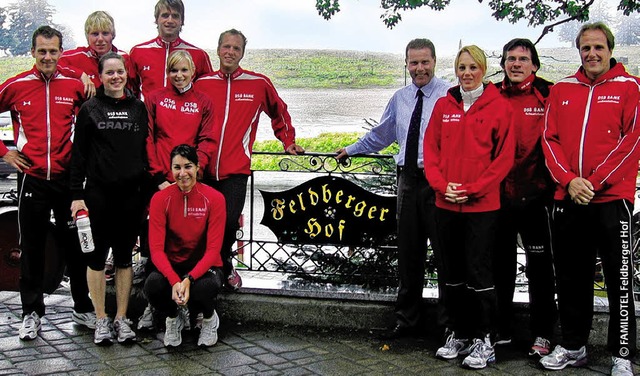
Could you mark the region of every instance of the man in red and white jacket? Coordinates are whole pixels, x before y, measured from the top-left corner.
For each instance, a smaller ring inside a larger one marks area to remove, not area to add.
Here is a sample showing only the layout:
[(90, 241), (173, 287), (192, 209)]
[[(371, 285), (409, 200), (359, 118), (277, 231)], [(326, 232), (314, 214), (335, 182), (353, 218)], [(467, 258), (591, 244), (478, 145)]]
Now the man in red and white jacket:
[(60, 251), (64, 254), (70, 279), (74, 307), (73, 318), (76, 322), (95, 328), (95, 316), (92, 303), (88, 296), (86, 269), (70, 210), (71, 200), (68, 172), (76, 114), (83, 100), (84, 87), (81, 81), (64, 75), (64, 69), (58, 69), (57, 63), (62, 51), (62, 34), (49, 26), (41, 26), (33, 33), (31, 54), (35, 59), (34, 68), (9, 79), (0, 86), (0, 112), (11, 110), (17, 150), (10, 150), (0, 142), (0, 156), (18, 170), (19, 208), (18, 222), (20, 231), (21, 263), (20, 293), (24, 320), (18, 334), (23, 341), (36, 339), (41, 326), (40, 318), (45, 314), (43, 295), (43, 282), (45, 271), (46, 235), (49, 229), (52, 210), (56, 221), (56, 233)]
[(247, 182), (250, 170), (252, 147), (255, 140), (260, 113), (265, 112), (272, 120), (272, 127), (275, 135), (282, 143), (285, 151), (290, 154), (304, 153), (304, 149), (295, 143), (295, 133), (287, 107), (268, 78), (261, 74), (244, 70), (239, 65), (246, 47), (246, 38), (239, 30), (231, 29), (222, 33), (219, 38), (217, 52), (220, 62), (220, 71), (200, 77), (195, 84), (195, 89), (209, 95), (213, 103), (214, 111), (213, 137), (218, 141), (207, 170), (204, 174), (204, 182), (218, 190), (225, 196), (227, 208), (227, 218), (225, 234), (222, 249), (225, 276), (229, 276), (229, 286), (238, 287), (241, 283), (231, 264), (231, 248), (238, 227), (238, 221), (244, 206)]
[(555, 187), (545, 163), (541, 145), (542, 131), (544, 124), (544, 107), (552, 84), (536, 75), (541, 63), (535, 45), (528, 39), (514, 38), (503, 47), (501, 63), (505, 76), (502, 82), (496, 84), (502, 95), (512, 106), (514, 119), (513, 130), (516, 146), (514, 165), (501, 184), (501, 206), (499, 212), (496, 239), (493, 255), (494, 282), (498, 301), (496, 345), (511, 343), (514, 319), (513, 301), (516, 281), (518, 236), (526, 254), (526, 274), (528, 281), (530, 326), (533, 341), (529, 355), (546, 356), (550, 351), (550, 343), (557, 317), (557, 308), (555, 300), (555, 280), (552, 258), (550, 226), (550, 208)]
[[(112, 43), (116, 36), (114, 21), (112, 17), (105, 11), (95, 11), (88, 16), (85, 22), (85, 35), (87, 40), (88, 46), (84, 47), (78, 47), (72, 50), (64, 51), (59, 60), (59, 66), (64, 67), (69, 67), (85, 75), (88, 80), (93, 84), (93, 90), (90, 96), (95, 95), (95, 88), (99, 87), (101, 83), (98, 71), (98, 63), (100, 58), (108, 52), (115, 52), (125, 57), (126, 67), (129, 75), (132, 70), (130, 59), (127, 53), (116, 48)], [(131, 80), (128, 80), (127, 86), (136, 93)], [(78, 75), (77, 78), (83, 78)]]
[(213, 71), (209, 55), (203, 50), (181, 39), (179, 35), (184, 22), (184, 3), (180, 0), (159, 0), (155, 7), (154, 16), (158, 31), (158, 36), (146, 42), (137, 45), (132, 48), (129, 55), (132, 63), (132, 70), (130, 74), (130, 80), (134, 80), (139, 85), (143, 100), (154, 90), (165, 87), (169, 84), (166, 72), (167, 60), (172, 51), (181, 49), (186, 50), (191, 54), (196, 68), (195, 78)]
[(583, 63), (577, 73), (558, 82), (552, 89), (547, 102), (543, 146), (547, 165), (556, 184), (553, 230), (553, 247), (556, 270), (562, 339), (551, 354), (541, 359), (541, 364), (548, 369), (562, 369), (568, 365), (579, 366), (587, 362), (586, 346), (590, 332), (593, 309), (593, 283), (596, 253), (601, 257), (606, 281), (610, 315), (608, 335), (608, 348), (612, 354), (612, 374), (632, 374), (631, 361), (636, 351), (636, 325), (633, 294), (632, 231), (632, 213), (640, 147), (640, 128), (637, 122), (640, 96), (637, 78), (628, 74), (623, 65), (612, 58), (614, 36), (606, 25), (599, 23), (583, 25), (575, 40)]

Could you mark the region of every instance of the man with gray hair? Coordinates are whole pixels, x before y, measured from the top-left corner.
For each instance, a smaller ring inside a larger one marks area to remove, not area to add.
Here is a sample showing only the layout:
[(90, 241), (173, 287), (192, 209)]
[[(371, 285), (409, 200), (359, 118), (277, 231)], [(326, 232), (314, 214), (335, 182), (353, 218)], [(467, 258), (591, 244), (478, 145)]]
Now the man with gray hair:
[[(355, 143), (338, 151), (338, 159), (359, 154), (377, 152), (397, 141), (401, 149), (396, 157), (398, 189), (397, 196), (397, 218), (399, 287), (395, 310), (396, 316), (396, 326), (382, 336), (387, 339), (398, 338), (417, 334), (421, 316), (422, 300), (426, 254), (429, 238), (438, 261), (437, 247), (433, 237), (435, 224), (434, 217), (435, 197), (434, 192), (425, 178), (422, 155), (424, 134), (436, 101), (446, 94), (451, 85), (435, 76), (436, 56), (435, 48), (431, 40), (420, 38), (408, 42), (405, 51), (405, 63), (412, 79), (412, 83), (397, 91), (390, 100), (382, 116), (379, 124)], [(445, 314), (441, 311), (439, 320), (443, 321)], [(438, 273), (443, 272), (440, 267)]]

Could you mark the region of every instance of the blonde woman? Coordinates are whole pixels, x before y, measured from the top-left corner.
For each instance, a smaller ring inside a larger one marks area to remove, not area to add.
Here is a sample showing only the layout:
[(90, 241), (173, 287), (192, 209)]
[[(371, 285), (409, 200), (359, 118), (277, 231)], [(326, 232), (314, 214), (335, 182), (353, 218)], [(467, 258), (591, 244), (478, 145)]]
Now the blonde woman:
[(167, 61), (167, 75), (171, 85), (153, 92), (145, 101), (149, 116), (149, 131), (147, 139), (147, 153), (149, 158), (150, 172), (158, 190), (162, 190), (174, 181), (169, 161), (166, 157), (176, 145), (186, 144), (196, 148), (202, 171), (206, 169), (214, 144), (212, 136), (212, 105), (208, 96), (193, 89), (192, 81), (196, 70), (191, 55), (186, 50), (178, 50), (171, 53)]
[(447, 359), (454, 359), (460, 354), (469, 354), (463, 361), (462, 365), (476, 369), (483, 368), (496, 360), (490, 336), (493, 327), (492, 320), (497, 304), (493, 281), (491, 257), (498, 210), (500, 206), (500, 183), (510, 170), (514, 160), (514, 139), (511, 131), (512, 115), (511, 107), (494, 85), (483, 82), (487, 67), (485, 53), (474, 45), (464, 47), (458, 52), (454, 66), (459, 85), (449, 89), (448, 94), (436, 103), (425, 137), (424, 148), (425, 173), (427, 179), (436, 192), (436, 213), (437, 235), (441, 248), (444, 279), (447, 298), (445, 304), (451, 317), (451, 326), (446, 344), (436, 351), (436, 356)]

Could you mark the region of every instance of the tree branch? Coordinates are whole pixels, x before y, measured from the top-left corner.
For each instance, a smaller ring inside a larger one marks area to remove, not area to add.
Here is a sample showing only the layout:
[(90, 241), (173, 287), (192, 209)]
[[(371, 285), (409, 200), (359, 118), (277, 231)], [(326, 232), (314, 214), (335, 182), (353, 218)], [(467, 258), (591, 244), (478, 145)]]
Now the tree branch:
[[(537, 45), (540, 40), (547, 34), (550, 32), (552, 32), (554, 27), (575, 20), (580, 20), (580, 18), (581, 14), (577, 14), (575, 15), (570, 17), (563, 20), (561, 20), (550, 25), (544, 26), (543, 30), (538, 38), (534, 43), (534, 45)], [(594, 0), (591, 0), (583, 6), (583, 10), (588, 10), (590, 6), (594, 3)]]

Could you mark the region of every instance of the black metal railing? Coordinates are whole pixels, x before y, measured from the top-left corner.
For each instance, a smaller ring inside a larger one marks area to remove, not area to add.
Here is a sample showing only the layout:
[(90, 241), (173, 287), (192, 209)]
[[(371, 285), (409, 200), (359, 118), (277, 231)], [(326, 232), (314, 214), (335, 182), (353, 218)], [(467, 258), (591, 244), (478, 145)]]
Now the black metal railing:
[[(238, 264), (254, 271), (286, 273), (289, 278), (336, 284), (353, 284), (368, 288), (397, 287), (397, 262), (395, 244), (382, 244), (370, 246), (348, 246), (332, 244), (279, 243), (265, 227), (259, 232), (260, 225), (256, 210), (258, 203), (257, 187), (264, 187), (268, 190), (277, 182), (286, 181), (295, 186), (294, 176), (301, 176), (305, 179), (312, 175), (340, 176), (378, 194), (396, 195), (396, 167), (392, 156), (375, 154), (364, 155), (337, 160), (335, 153), (307, 153), (297, 156), (282, 153), (254, 152), (254, 158), (269, 158), (275, 168), (253, 170), (250, 178), (248, 208), (249, 219), (238, 239)], [(516, 289), (523, 292), (527, 290), (526, 264), (524, 252), (519, 246), (516, 282)], [(429, 248), (426, 267), (426, 286), (437, 287), (437, 272), (432, 252)], [(640, 236), (635, 236), (633, 249), (636, 283), (635, 296), (639, 297), (640, 275), (640, 244), (637, 240)], [(597, 294), (606, 294), (605, 285), (599, 268), (594, 280), (594, 288)], [(640, 233), (640, 214), (634, 215), (635, 233)]]
[[(368, 190), (379, 194), (396, 195), (396, 165), (391, 155), (370, 154), (337, 160), (335, 153), (308, 153), (298, 156), (279, 153), (255, 152), (254, 159), (267, 158), (271, 159), (271, 166), (278, 166), (275, 170), (256, 169), (251, 173), (249, 188), (248, 213), (249, 217), (245, 224), (245, 230), (239, 240), (238, 263), (254, 271), (286, 273), (290, 278), (326, 283), (357, 285), (372, 289), (397, 286), (397, 254), (395, 244), (380, 244), (366, 247), (329, 244), (306, 244), (280, 243), (272, 236), (263, 237), (269, 231), (261, 227), (257, 211), (265, 205), (257, 193), (258, 187), (268, 189), (282, 180), (291, 181), (291, 186), (295, 185), (293, 175), (307, 179), (311, 175), (336, 175), (351, 181)], [(426, 266), (426, 286), (437, 287), (437, 274), (433, 253), (429, 248)], [(526, 288), (526, 280), (523, 263), (518, 266), (517, 280), (520, 289)]]

